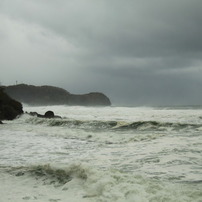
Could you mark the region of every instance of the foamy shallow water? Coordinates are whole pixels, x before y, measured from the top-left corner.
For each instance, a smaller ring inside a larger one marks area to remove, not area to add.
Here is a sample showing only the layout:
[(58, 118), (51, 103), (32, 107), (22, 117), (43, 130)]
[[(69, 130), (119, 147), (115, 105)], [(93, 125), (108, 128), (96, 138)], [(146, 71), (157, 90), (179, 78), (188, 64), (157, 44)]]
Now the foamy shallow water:
[(13, 121), (6, 121), (6, 124), (0, 126), (0, 179), (1, 189), (0, 194), (2, 202), (11, 201), (201, 201), (202, 197), (202, 159), (201, 155), (202, 151), (202, 109), (166, 109), (110, 107), (98, 108), (53, 106), (49, 107), (24, 107), (25, 111), (36, 111), (43, 114), (48, 110), (52, 110), (58, 115), (62, 116), (62, 119), (44, 119), (25, 115)]

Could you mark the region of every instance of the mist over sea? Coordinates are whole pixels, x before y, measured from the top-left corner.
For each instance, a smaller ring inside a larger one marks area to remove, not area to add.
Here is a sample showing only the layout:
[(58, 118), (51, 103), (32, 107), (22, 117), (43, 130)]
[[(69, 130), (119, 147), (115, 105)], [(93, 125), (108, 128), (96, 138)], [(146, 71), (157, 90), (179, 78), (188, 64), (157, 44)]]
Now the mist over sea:
[(43, 114), (50, 109), (63, 118), (50, 119), (40, 118), (25, 114), (13, 121), (6, 121), (0, 127), (0, 202), (20, 202), (24, 201), (35, 202), (64, 202), (68, 201), (75, 202), (135, 202), (202, 202), (202, 107), (183, 107), (102, 107), (56, 106), (36, 107), (24, 106), (24, 111), (33, 111)]

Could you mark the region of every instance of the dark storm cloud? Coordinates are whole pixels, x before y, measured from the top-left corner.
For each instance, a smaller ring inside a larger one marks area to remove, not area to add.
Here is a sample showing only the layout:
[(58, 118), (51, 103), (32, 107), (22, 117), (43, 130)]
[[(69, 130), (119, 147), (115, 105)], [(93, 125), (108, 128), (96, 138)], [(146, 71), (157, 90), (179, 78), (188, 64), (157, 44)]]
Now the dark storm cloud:
[(4, 0), (0, 4), (0, 18), (1, 22), (0, 29), (0, 59), (1, 79), (3, 83), (11, 83), (16, 80), (27, 83), (40, 84), (49, 84), (63, 87), (70, 91), (77, 93), (92, 91), (101, 91), (109, 95), (114, 102), (119, 102), (135, 104), (202, 104), (201, 88), (202, 84), (202, 28), (201, 24), (202, 18), (201, 10), (202, 6), (202, 0), (124, 0), (99, 1), (91, 0), (60, 1), (48, 0), (12, 0), (8, 1)]

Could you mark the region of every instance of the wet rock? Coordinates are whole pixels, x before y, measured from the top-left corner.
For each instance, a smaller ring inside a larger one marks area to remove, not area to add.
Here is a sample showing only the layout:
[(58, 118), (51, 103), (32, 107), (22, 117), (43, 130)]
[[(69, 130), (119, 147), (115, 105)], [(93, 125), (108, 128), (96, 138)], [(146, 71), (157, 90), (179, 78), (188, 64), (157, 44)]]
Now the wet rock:
[(55, 115), (53, 111), (48, 111), (43, 115), (36, 112), (32, 112), (28, 113), (29, 115), (34, 116), (41, 118), (61, 118), (61, 116)]
[(38, 116), (38, 113), (36, 112), (29, 112), (31, 113), (27, 113), (30, 114), (32, 116)]
[(45, 118), (54, 118), (55, 116), (53, 111), (47, 111), (44, 115)]
[(10, 97), (5, 93), (3, 88), (0, 88), (0, 120), (12, 120), (16, 118), (17, 116), (22, 114), (23, 113), (22, 104), (19, 102), (15, 100)]

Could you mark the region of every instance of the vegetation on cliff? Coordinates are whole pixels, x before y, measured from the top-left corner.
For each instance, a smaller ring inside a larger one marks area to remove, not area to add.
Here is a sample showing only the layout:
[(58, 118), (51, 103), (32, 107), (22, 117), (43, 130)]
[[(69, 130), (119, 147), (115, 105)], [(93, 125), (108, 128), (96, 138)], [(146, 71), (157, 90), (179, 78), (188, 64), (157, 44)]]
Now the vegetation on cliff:
[(72, 94), (65, 90), (61, 88), (50, 86), (37, 86), (22, 84), (10, 86), (5, 87), (5, 89), (6, 93), (13, 98), (23, 103), (26, 103), (32, 105), (71, 105), (92, 106), (107, 106), (111, 105), (109, 98), (102, 93), (95, 92), (87, 94), (79, 95)]

